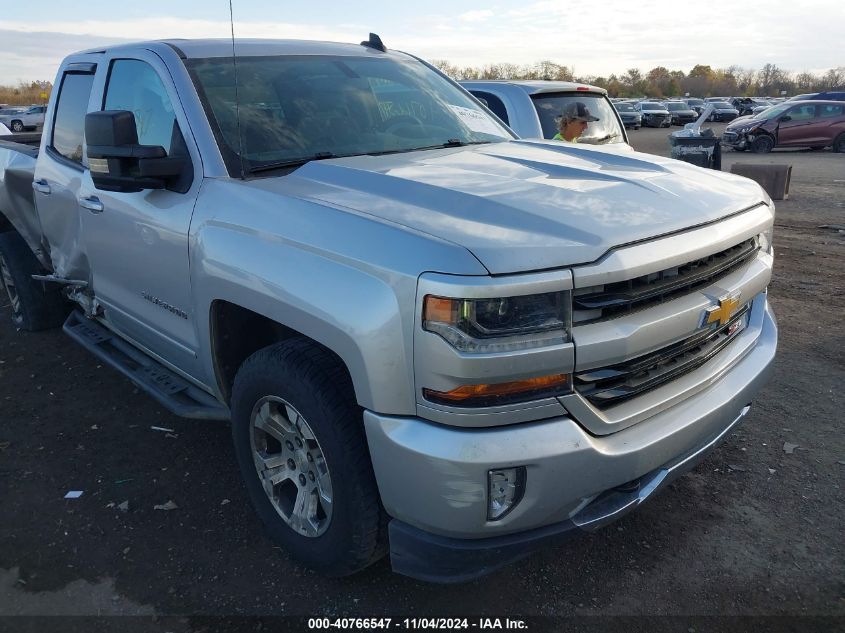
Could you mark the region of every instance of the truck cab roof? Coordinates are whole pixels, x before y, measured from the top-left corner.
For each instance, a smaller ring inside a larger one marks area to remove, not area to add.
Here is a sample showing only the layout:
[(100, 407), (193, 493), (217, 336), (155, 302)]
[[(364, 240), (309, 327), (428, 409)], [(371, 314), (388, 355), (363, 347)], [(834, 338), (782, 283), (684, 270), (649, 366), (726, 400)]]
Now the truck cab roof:
[[(358, 56), (369, 53), (381, 55), (411, 57), (403, 53), (395, 51), (382, 52), (360, 44), (354, 44), (307, 40), (235, 39), (235, 49), (239, 57), (286, 55), (319, 55)], [(159, 50), (165, 47), (175, 50), (182, 59), (232, 57), (233, 41), (227, 38), (210, 38), (208, 39), (175, 39), (144, 41), (97, 48), (81, 51), (76, 54), (83, 55), (139, 49)]]

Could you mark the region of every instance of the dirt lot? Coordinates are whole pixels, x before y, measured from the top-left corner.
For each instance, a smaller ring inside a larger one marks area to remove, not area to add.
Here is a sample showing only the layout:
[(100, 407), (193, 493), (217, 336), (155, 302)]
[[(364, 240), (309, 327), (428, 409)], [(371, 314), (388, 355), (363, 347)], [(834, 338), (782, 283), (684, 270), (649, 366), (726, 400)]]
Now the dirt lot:
[[(539, 553), (485, 579), (462, 586), (429, 585), (392, 574), (386, 560), (350, 579), (326, 579), (300, 568), (264, 537), (239, 480), (226, 425), (177, 419), (57, 331), (32, 335), (13, 330), (6, 305), (0, 311), (0, 614), (147, 615), (120, 621), (121, 630), (212, 630), (223, 622), (196, 616), (434, 616), (549, 617), (531, 621), (531, 630), (561, 630), (574, 621), (577, 629), (605, 630), (623, 622), (625, 630), (842, 630), (845, 625), (845, 493), (845, 440), (842, 423), (845, 406), (845, 345), (841, 316), (845, 310), (845, 233), (820, 225), (845, 225), (845, 155), (828, 152), (778, 151), (766, 156), (726, 152), (724, 170), (734, 161), (791, 163), (794, 167), (790, 199), (779, 203), (775, 235), (776, 265), (770, 296), (779, 320), (780, 342), (775, 375), (739, 431), (699, 467), (635, 513), (603, 531)], [(642, 151), (667, 154), (666, 130), (631, 131), (632, 144)], [(0, 630), (39, 630), (68, 621), (0, 618)], [(777, 616), (771, 619), (697, 620), (696, 616)], [(273, 620), (276, 630), (292, 630), (303, 622)], [(633, 620), (557, 617), (596, 616), (641, 616)], [(253, 620), (226, 620), (227, 625), (257, 626)], [(64, 500), (68, 490), (84, 490), (81, 499)], [(168, 511), (153, 508), (170, 500), (179, 508)], [(173, 433), (150, 430), (151, 425), (173, 429)], [(807, 616), (839, 616), (821, 621)]]

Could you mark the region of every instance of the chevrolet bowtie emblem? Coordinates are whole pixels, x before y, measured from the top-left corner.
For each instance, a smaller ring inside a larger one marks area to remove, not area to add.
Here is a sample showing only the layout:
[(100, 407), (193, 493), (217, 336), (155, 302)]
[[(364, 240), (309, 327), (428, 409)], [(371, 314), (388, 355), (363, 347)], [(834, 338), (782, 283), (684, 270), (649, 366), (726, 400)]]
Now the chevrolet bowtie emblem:
[(705, 310), (702, 326), (708, 326), (717, 322), (720, 327), (727, 323), (740, 306), (740, 292), (720, 298), (718, 306), (713, 306)]

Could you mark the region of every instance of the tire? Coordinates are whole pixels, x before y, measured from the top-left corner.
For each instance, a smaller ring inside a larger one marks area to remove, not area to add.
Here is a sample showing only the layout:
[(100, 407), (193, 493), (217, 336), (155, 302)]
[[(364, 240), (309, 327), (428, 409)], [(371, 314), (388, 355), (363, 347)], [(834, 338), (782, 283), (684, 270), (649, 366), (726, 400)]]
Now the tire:
[(821, 145), (814, 145), (816, 146), (812, 146), (809, 148), (813, 151), (821, 151), (823, 150), (825, 146)]
[(833, 152), (841, 153), (845, 153), (845, 133), (841, 133), (834, 141), (832, 148)]
[(305, 566), (330, 576), (344, 576), (357, 572), (382, 557), (386, 551), (386, 515), (382, 509), (364, 432), (361, 408), (357, 405), (351, 381), (345, 369), (331, 354), (307, 340), (296, 338), (272, 345), (255, 353), (246, 360), (236, 375), (232, 396), (232, 432), (236, 457), (251, 501), (269, 537)]
[(33, 280), (31, 275), (43, 273), (42, 267), (23, 239), (17, 232), (12, 231), (0, 234), (0, 279), (12, 312), (12, 320), (17, 328), (29, 331), (37, 331), (58, 327), (63, 323), (69, 311), (69, 305), (64, 301), (58, 286)]
[(755, 153), (767, 153), (771, 152), (775, 145), (774, 140), (771, 136), (766, 135), (762, 135), (754, 139), (750, 147), (750, 150)]
[(16, 120), (11, 122), (11, 126), (10, 126), (12, 131), (18, 133), (23, 132), (25, 128), (22, 122), (18, 120)]

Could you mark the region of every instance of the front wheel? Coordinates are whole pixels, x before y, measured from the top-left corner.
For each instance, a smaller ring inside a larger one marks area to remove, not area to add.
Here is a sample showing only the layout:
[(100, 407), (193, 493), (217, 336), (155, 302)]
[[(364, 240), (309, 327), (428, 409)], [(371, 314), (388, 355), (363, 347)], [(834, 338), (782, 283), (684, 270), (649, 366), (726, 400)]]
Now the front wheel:
[(303, 564), (328, 575), (340, 576), (354, 573), (380, 558), (385, 551), (384, 518), (364, 433), (361, 408), (356, 403), (350, 378), (340, 362), (328, 352), (303, 339), (291, 339), (260, 350), (247, 359), (237, 373), (232, 394), (232, 431), (236, 456), (251, 501), (270, 537)]
[(765, 135), (756, 137), (750, 147), (751, 151), (755, 153), (769, 153), (774, 147), (774, 139), (770, 136)]
[(845, 153), (845, 133), (841, 133), (834, 141), (832, 148), (834, 152), (841, 153)]
[(24, 126), (22, 122), (17, 120), (11, 122), (11, 130), (14, 132), (19, 133), (24, 131)]

